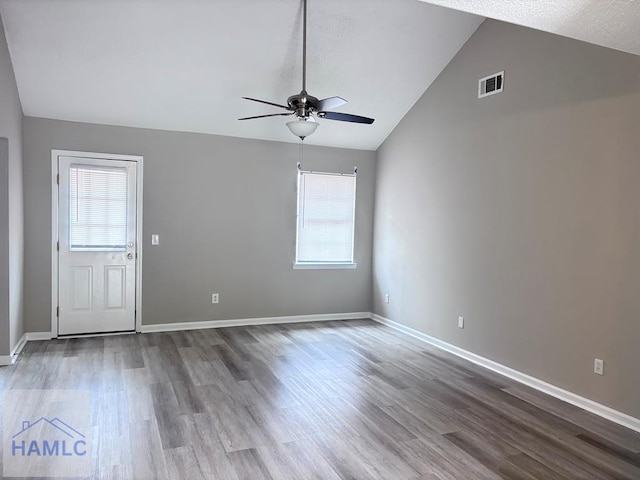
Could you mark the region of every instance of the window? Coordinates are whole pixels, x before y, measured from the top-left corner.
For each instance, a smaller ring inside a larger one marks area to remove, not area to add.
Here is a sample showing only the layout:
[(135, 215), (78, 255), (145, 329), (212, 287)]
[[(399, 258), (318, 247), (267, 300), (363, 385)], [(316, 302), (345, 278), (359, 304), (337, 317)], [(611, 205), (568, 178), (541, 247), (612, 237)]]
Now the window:
[(69, 242), (71, 251), (84, 250), (94, 251), (99, 250), (125, 250), (127, 239), (127, 187), (128, 177), (126, 169), (122, 167), (97, 167), (71, 164), (69, 171)]
[(294, 268), (354, 268), (354, 231), (355, 209), (356, 175), (349, 175), (299, 171), (298, 176), (297, 235), (296, 244), (296, 260)]

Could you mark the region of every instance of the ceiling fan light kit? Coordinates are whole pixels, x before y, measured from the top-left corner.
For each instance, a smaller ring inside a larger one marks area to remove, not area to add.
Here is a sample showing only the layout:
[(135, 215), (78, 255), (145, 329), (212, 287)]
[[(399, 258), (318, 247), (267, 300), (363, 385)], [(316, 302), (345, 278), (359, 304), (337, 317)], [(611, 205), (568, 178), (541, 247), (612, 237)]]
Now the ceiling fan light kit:
[(249, 97), (241, 97), (244, 99), (285, 109), (289, 112), (261, 115), (241, 118), (238, 120), (245, 120), (268, 117), (296, 115), (297, 120), (286, 123), (290, 131), (302, 140), (316, 131), (318, 125), (313, 116), (329, 120), (334, 120), (353, 123), (372, 124), (375, 119), (345, 113), (328, 111), (344, 105), (348, 102), (340, 97), (331, 97), (320, 100), (306, 92), (306, 41), (307, 19), (307, 0), (303, 0), (303, 54), (302, 77), (302, 89), (300, 93), (289, 97), (286, 106), (284, 105)]
[(286, 125), (289, 129), (291, 133), (298, 137), (302, 140), (308, 136), (314, 133), (317, 128), (319, 124), (315, 121), (303, 118), (299, 118), (298, 120), (294, 121), (287, 122)]

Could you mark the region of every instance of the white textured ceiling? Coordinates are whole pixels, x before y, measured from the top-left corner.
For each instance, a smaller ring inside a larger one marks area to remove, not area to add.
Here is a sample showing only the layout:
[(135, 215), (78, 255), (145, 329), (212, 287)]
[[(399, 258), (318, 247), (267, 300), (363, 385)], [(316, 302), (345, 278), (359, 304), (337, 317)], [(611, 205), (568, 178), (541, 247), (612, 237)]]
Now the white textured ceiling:
[[(282, 103), (301, 90), (301, 0), (0, 0), (0, 7), (25, 115), (76, 121), (207, 133), (292, 142), (298, 141), (284, 126), (289, 116), (238, 122), (239, 117), (279, 112), (274, 108), (240, 99), (245, 95)], [(318, 98), (339, 95), (350, 102), (337, 110), (376, 118), (374, 125), (361, 125), (325, 120), (305, 143), (363, 149), (376, 149), (482, 22), (483, 18), (410, 0), (309, 0), (308, 63), (308, 92)]]
[(640, 0), (421, 0), (424, 2), (532, 28), (549, 32), (630, 53), (640, 55)]

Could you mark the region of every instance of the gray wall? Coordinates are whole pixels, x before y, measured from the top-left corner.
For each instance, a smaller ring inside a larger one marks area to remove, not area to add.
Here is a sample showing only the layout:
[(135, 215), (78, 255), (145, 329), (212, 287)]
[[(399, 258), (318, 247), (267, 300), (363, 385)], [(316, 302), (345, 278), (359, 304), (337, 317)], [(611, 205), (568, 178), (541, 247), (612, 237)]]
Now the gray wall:
[(23, 202), (22, 159), (22, 111), (12, 64), (10, 58), (1, 17), (0, 18), (0, 137), (8, 139), (8, 145), (4, 146), (5, 154), (0, 153), (0, 356), (8, 355), (24, 333), (23, 316)]
[[(371, 254), (376, 152), (305, 146), (303, 168), (312, 170), (350, 172), (358, 165), (356, 246), (357, 270), (294, 270), (296, 195), (296, 164), (300, 159), (299, 145), (207, 135), (86, 124), (24, 117), (26, 244), (25, 288), (29, 301), (26, 306), (27, 330), (32, 331), (50, 331), (51, 154), (52, 149), (144, 155), (144, 175), (143, 324), (368, 311), (371, 303)], [(151, 234), (160, 234), (160, 246), (150, 246)], [(220, 304), (211, 305), (211, 295), (220, 292)]]
[[(640, 170), (640, 58), (630, 55), (515, 26), (488, 20), (484, 23), (379, 149), (375, 211), (373, 311), (393, 320), (576, 393), (640, 418)], [(477, 99), (477, 78), (505, 69), (505, 92), (482, 100)], [(605, 359), (605, 376), (593, 375), (594, 357)], [(457, 329), (457, 315), (466, 316), (465, 329)], [(383, 294), (389, 293), (391, 302), (384, 305)]]
[(4, 138), (0, 138), (0, 356), (5, 356), (9, 355), (11, 350), (10, 341), (10, 333), (9, 308), (10, 304), (9, 297), (10, 285), (9, 276), (9, 261), (10, 257), (9, 250), (9, 184), (8, 180), (9, 176), (9, 158), (8, 139)]

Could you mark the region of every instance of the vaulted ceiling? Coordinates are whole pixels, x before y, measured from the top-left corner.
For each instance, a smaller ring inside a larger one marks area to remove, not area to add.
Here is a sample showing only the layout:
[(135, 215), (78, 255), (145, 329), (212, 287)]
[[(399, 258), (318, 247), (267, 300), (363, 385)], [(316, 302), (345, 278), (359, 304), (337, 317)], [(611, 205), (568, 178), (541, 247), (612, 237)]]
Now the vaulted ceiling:
[[(217, 134), (292, 142), (300, 141), (284, 126), (290, 117), (278, 117), (240, 122), (236, 118), (277, 112), (281, 110), (240, 99), (249, 96), (286, 104), (286, 98), (301, 91), (302, 33), (302, 0), (1, 0), (1, 11), (25, 115), (88, 122)], [(368, 126), (325, 120), (306, 143), (375, 150), (481, 23), (483, 18), (410, 0), (308, 0), (308, 92), (319, 98), (338, 95), (350, 102), (338, 110), (376, 118), (375, 124)]]
[[(215, 134), (289, 142), (298, 141), (285, 127), (288, 116), (238, 122), (239, 117), (279, 112), (274, 108), (240, 99), (245, 95), (280, 103), (301, 90), (301, 0), (0, 0), (0, 8), (25, 115), (76, 121)], [(542, 0), (531, 2), (513, 0), (309, 0), (307, 91), (318, 98), (339, 95), (350, 102), (338, 110), (376, 118), (375, 124), (367, 126), (320, 119), (320, 128), (305, 141), (310, 144), (375, 150), (449, 62), (487, 16), (634, 53), (640, 54), (640, 1)]]
[(640, 1), (636, 0), (535, 0), (531, 1), (515, 0), (420, 0), (427, 3), (479, 15), (560, 35), (633, 54), (640, 55)]

